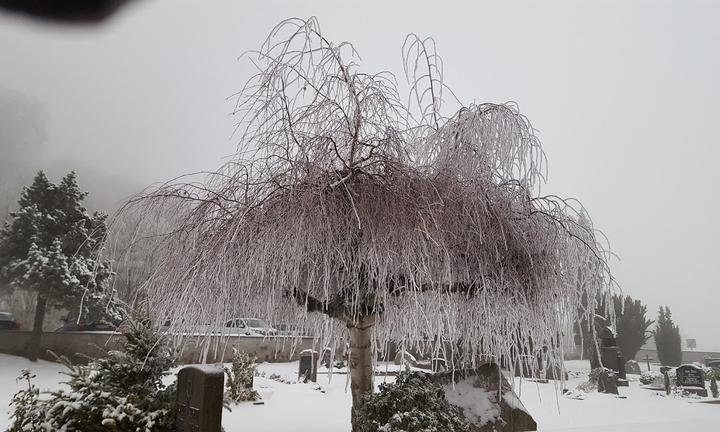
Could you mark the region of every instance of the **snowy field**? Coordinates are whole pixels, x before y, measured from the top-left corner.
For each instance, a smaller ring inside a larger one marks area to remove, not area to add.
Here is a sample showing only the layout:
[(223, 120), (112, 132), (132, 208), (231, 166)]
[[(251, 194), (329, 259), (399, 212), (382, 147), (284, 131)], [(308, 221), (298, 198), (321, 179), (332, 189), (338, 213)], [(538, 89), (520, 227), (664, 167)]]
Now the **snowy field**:
[[(595, 393), (588, 394), (584, 400), (562, 397), (559, 383), (551, 381), (547, 385), (518, 379), (515, 383), (520, 398), (537, 422), (541, 431), (621, 432), (720, 431), (720, 404), (702, 404), (693, 399), (666, 397), (664, 393), (641, 388), (636, 376), (629, 375), (631, 382), (628, 388), (620, 388), (620, 396)], [(234, 406), (232, 412), (223, 414), (223, 424), (228, 432), (263, 432), (267, 431), (336, 432), (350, 429), (349, 416), (352, 397), (346, 389), (347, 375), (338, 373), (331, 376), (319, 373), (318, 384), (297, 383), (298, 362), (260, 364), (258, 371), (266, 376), (255, 378), (255, 387), (263, 398), (263, 406), (246, 403)], [(0, 400), (4, 406), (0, 413), (0, 431), (5, 431), (9, 422), (6, 405), (20, 385), (14, 380), (20, 369), (28, 368), (37, 374), (36, 385), (45, 390), (57, 388), (65, 376), (57, 374), (64, 369), (61, 365), (47, 362), (30, 363), (24, 359), (0, 354)], [(589, 364), (585, 361), (568, 361), (567, 366), (571, 376), (564, 386), (571, 390), (587, 379)], [(384, 377), (377, 377), (376, 386), (383, 382)]]

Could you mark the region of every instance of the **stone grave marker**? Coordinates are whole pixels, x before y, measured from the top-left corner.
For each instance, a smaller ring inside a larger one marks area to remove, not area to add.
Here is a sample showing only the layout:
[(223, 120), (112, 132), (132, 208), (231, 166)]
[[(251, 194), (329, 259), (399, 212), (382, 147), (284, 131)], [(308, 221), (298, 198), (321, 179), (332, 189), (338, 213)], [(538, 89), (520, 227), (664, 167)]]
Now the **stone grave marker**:
[(676, 378), (678, 385), (685, 391), (697, 394), (706, 398), (708, 394), (705, 384), (705, 378), (704, 371), (698, 366), (688, 364), (680, 366), (676, 369)]
[(605, 327), (599, 331), (600, 345), (600, 357), (603, 366), (619, 373), (621, 372), (621, 366), (624, 366), (624, 361), (617, 345), (616, 334), (613, 329), (609, 327)]
[(623, 358), (622, 354), (618, 349), (617, 355), (618, 375), (617, 386), (629, 387), (629, 382), (627, 379), (625, 367), (625, 363), (623, 362)]
[(308, 381), (317, 382), (317, 376), (318, 352), (307, 348), (300, 353), (298, 380), (307, 383)]
[(640, 366), (637, 361), (633, 360), (629, 360), (625, 363), (625, 367), (626, 373), (631, 374), (640, 375), (642, 372)]
[(185, 367), (179, 371), (177, 376), (176, 415), (176, 432), (221, 432), (222, 426), (222, 418), (224, 383), (224, 376), (223, 371), (216, 367), (205, 365), (194, 365)]
[(647, 366), (647, 370), (649, 371), (651, 370), (650, 365), (650, 361), (655, 359), (653, 359), (653, 358), (646, 354), (644, 359), (646, 362)]
[(327, 347), (323, 348), (322, 353), (320, 357), (320, 364), (326, 368), (329, 369), (331, 368), (331, 364), (334, 356), (331, 348)]
[(431, 361), (431, 370), (434, 372), (443, 372), (447, 370), (448, 370), (447, 363), (446, 359), (442, 358), (432, 358)]
[(471, 425), (471, 432), (493, 432), (497, 431), (510, 432), (537, 431), (537, 424), (520, 400), (496, 363), (487, 363), (475, 369), (460, 369), (432, 374), (429, 379), (442, 386), (445, 392), (445, 399), (451, 404), (462, 407)]
[(598, 392), (605, 393), (619, 394), (617, 382), (618, 380), (617, 376), (614, 371), (607, 368), (603, 368), (598, 378)]

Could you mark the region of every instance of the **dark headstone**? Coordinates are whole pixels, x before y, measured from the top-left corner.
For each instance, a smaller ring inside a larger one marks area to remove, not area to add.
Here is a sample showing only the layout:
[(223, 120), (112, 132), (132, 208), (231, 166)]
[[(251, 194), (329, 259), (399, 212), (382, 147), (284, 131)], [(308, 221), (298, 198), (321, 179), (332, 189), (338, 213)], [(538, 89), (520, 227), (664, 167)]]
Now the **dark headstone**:
[(600, 349), (600, 353), (602, 364), (604, 367), (612, 370), (618, 373), (620, 368), (619, 361), (619, 355), (620, 357), (619, 349), (615, 346), (602, 346)]
[(627, 379), (625, 367), (624, 359), (621, 352), (617, 352), (618, 377), (621, 379), (625, 380)]
[(617, 375), (611, 370), (604, 368), (600, 373), (598, 379), (598, 392), (605, 393), (619, 394), (617, 386)]
[(447, 369), (447, 363), (445, 359), (443, 358), (433, 358), (431, 361), (431, 370), (434, 372), (439, 372), (446, 371)]
[(329, 347), (325, 347), (322, 352), (322, 353), (320, 357), (320, 364), (329, 369), (331, 365), (333, 359), (333, 355), (332, 351)]
[(624, 360), (621, 352), (618, 352), (617, 363), (619, 369), (618, 374), (617, 385), (620, 387), (629, 387), (629, 382), (627, 379)]
[(676, 380), (678, 384), (683, 390), (706, 397), (708, 393), (705, 386), (705, 377), (703, 369), (694, 365), (681, 365), (676, 370)]
[[(460, 397), (467, 413), (467, 401), (485, 401), (488, 394), (492, 395), (488, 401), (498, 406), (499, 417), (491, 419), (469, 418), (471, 425), (470, 432), (510, 432), (537, 431), (537, 424), (514, 392), (508, 381), (495, 363), (487, 363), (475, 369), (460, 369), (432, 374), (431, 379), (444, 387), (447, 401), (451, 403)], [(467, 382), (473, 390), (477, 388), (478, 396), (472, 395), (472, 390), (468, 391), (466, 386), (462, 386), (465, 390), (460, 393), (458, 383)], [(487, 413), (494, 410), (482, 410)]]
[(624, 367), (625, 366), (626, 373), (631, 374), (639, 375), (642, 373), (641, 368), (638, 362), (634, 360), (629, 360), (625, 363)]
[(185, 367), (178, 372), (177, 379), (177, 392), (176, 401), (177, 405), (176, 424), (176, 432), (220, 432), (222, 423), (224, 373), (216, 367), (201, 365)]
[(318, 355), (317, 351), (311, 350), (303, 350), (300, 354), (299, 369), (299, 376), (298, 380), (306, 383), (309, 381), (313, 382), (317, 382), (317, 371)]
[(546, 378), (554, 380), (568, 380), (569, 378), (568, 372), (564, 369), (563, 365), (553, 365), (549, 366), (546, 372)]

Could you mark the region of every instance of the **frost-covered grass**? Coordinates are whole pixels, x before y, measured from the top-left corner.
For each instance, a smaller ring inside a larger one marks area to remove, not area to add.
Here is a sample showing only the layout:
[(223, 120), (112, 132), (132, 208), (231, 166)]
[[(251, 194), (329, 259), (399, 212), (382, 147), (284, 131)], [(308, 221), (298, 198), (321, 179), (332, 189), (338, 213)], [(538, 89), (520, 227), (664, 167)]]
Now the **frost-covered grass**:
[[(623, 432), (665, 432), (681, 430), (708, 431), (720, 430), (720, 405), (700, 404), (693, 399), (664, 396), (664, 392), (653, 391), (641, 388), (637, 375), (630, 375), (630, 388), (620, 388), (622, 399), (608, 394), (588, 393), (583, 400), (567, 398), (561, 395), (561, 384), (551, 381), (547, 384), (516, 380), (515, 384), (521, 400), (540, 426), (540, 431)], [(264, 405), (254, 405), (250, 402), (234, 405), (231, 413), (224, 411), (223, 422), (227, 432), (296, 431), (331, 432), (349, 430), (351, 398), (346, 388), (347, 377), (342, 369), (332, 377), (319, 373), (318, 383), (297, 383), (298, 362), (283, 363), (262, 363), (257, 369), (266, 376), (255, 378), (255, 388), (264, 401)], [(21, 384), (14, 381), (21, 368), (30, 368), (37, 376), (35, 383), (42, 389), (56, 389), (66, 377), (57, 373), (65, 369), (61, 365), (42, 361), (33, 364), (22, 358), (0, 354), (0, 402), (4, 406), (0, 411), (0, 431), (4, 431), (9, 423), (6, 405)], [(587, 378), (589, 367), (587, 361), (570, 361), (566, 363), (571, 375), (564, 387), (572, 390)], [(398, 370), (400, 366), (380, 364), (377, 369)], [(377, 377), (375, 381), (377, 386), (385, 379), (392, 382), (393, 377)]]

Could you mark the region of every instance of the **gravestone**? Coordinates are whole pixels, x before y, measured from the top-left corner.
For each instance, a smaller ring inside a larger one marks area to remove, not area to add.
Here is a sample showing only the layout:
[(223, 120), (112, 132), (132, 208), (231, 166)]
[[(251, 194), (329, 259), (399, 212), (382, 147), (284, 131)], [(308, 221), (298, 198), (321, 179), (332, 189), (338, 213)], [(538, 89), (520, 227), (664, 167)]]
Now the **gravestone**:
[(328, 347), (324, 347), (326, 348), (323, 348), (322, 353), (320, 357), (320, 364), (325, 367), (329, 369), (330, 369), (332, 361), (334, 356), (333, 355), (332, 349)]
[(619, 394), (618, 390), (617, 379), (617, 375), (611, 370), (607, 368), (603, 368), (600, 373), (598, 379), (598, 392), (605, 393)]
[(403, 350), (398, 350), (398, 351), (394, 359), (394, 364), (399, 365), (415, 367), (417, 362), (416, 357), (411, 354), (407, 351)]
[(440, 372), (448, 370), (447, 365), (446, 359), (442, 358), (432, 358), (431, 361), (431, 370), (434, 372)]
[(625, 367), (626, 373), (640, 375), (642, 372), (638, 362), (634, 360), (629, 360), (625, 363)]
[(679, 386), (682, 390), (702, 396), (707, 397), (708, 393), (705, 384), (705, 377), (703, 369), (697, 366), (688, 364), (689, 365), (682, 365), (676, 369), (676, 380)]
[(650, 371), (651, 369), (650, 364), (650, 360), (654, 360), (653, 358), (646, 354), (644, 359), (646, 362), (647, 366), (647, 370)]
[(431, 380), (442, 386), (445, 392), (445, 399), (451, 404), (462, 407), (465, 414), (471, 424), (470, 432), (509, 432), (536, 431), (538, 426), (516, 394), (496, 363), (487, 363), (475, 369), (459, 369), (431, 374)]
[(625, 367), (625, 363), (623, 362), (623, 358), (622, 354), (618, 349), (617, 356), (618, 373), (617, 386), (629, 387), (629, 383), (627, 379)]
[(177, 379), (176, 408), (176, 432), (220, 432), (222, 427), (222, 420), (224, 375), (222, 370), (212, 366), (202, 365), (186, 366), (178, 372)]
[(307, 383), (308, 381), (317, 382), (317, 374), (318, 352), (310, 349), (300, 352), (299, 371), (298, 380)]
[(600, 357), (603, 366), (616, 372), (620, 372), (620, 365), (623, 361), (622, 356), (617, 346), (616, 333), (609, 327), (605, 327), (599, 332), (600, 344)]

